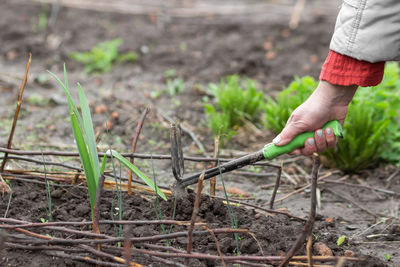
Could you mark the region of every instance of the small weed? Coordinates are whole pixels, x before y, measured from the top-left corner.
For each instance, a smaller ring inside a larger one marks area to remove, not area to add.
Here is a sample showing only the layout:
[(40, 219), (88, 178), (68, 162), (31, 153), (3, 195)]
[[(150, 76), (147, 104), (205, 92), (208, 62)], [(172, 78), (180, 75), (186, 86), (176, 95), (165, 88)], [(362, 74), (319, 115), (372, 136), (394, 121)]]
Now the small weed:
[(41, 94), (36, 93), (32, 93), (27, 99), (27, 102), (32, 105), (39, 106), (47, 106), (45, 105), (49, 104), (49, 99), (44, 98)]
[(175, 70), (174, 69), (170, 69), (164, 72), (166, 73), (164, 74), (166, 81), (166, 86), (165, 90), (168, 95), (173, 96), (174, 96), (183, 92), (186, 86), (184, 81), (182, 77), (178, 76), (177, 75)]
[(340, 236), (337, 240), (337, 244), (338, 246), (342, 246), (344, 243), (346, 239), (346, 237), (347, 236), (344, 235)]
[(386, 261), (390, 261), (391, 257), (391, 255), (387, 253), (387, 254), (384, 255), (384, 257)]
[(132, 62), (137, 60), (138, 56), (136, 53), (132, 52), (120, 54), (117, 48), (124, 42), (119, 38), (113, 40), (105, 42), (100, 43), (95, 46), (88, 52), (78, 53), (80, 52), (71, 53), (70, 56), (73, 59), (85, 65), (85, 72), (90, 73), (101, 73), (110, 71), (113, 63), (118, 62)]
[(48, 25), (48, 5), (42, 5), (42, 9), (38, 17), (38, 19), (37, 21), (32, 27), (33, 32), (42, 32), (46, 30)]
[(221, 146), (226, 145), (230, 139), (235, 133), (235, 129), (243, 125), (246, 120), (256, 122), (262, 110), (264, 97), (262, 92), (257, 90), (255, 82), (250, 79), (244, 80), (235, 74), (222, 79), (219, 84), (210, 84), (209, 88), (214, 96), (215, 105), (207, 104), (204, 105), (208, 121), (209, 121), (209, 126), (215, 135), (221, 135)]

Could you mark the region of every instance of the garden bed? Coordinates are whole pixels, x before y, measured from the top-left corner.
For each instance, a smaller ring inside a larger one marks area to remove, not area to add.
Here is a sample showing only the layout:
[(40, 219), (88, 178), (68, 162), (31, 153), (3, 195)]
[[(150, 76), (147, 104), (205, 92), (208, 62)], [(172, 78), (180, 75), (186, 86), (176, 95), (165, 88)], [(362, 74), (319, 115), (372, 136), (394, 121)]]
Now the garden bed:
[[(169, 122), (166, 117), (181, 121), (188, 131), (183, 134), (182, 141), (185, 155), (204, 156), (188, 132), (194, 133), (211, 156), (213, 149), (213, 138), (205, 120), (203, 100), (210, 96), (206, 89), (209, 82), (218, 82), (222, 76), (236, 73), (254, 78), (266, 95), (273, 96), (293, 79), (293, 75), (318, 77), (319, 70), (327, 53), (335, 18), (337, 2), (332, 0), (329, 4), (315, 2), (306, 9), (297, 30), (288, 30), (288, 17), (262, 16), (199, 16), (194, 19), (173, 17), (164, 22), (150, 14), (135, 15), (62, 8), (55, 27), (46, 40), (46, 32), (37, 28), (44, 6), (24, 1), (1, 1), (0, 6), (0, 85), (2, 96), (0, 100), (0, 146), (5, 148), (15, 109), (15, 103), (29, 51), (33, 53), (30, 74), (12, 148), (21, 150), (76, 151), (69, 120), (67, 103), (62, 91), (48, 75), (46, 69), (60, 75), (64, 61), (68, 67), (71, 89), (78, 80), (85, 90), (93, 111), (95, 128), (101, 132), (100, 148), (104, 153), (110, 144), (122, 152), (129, 152), (136, 125), (145, 107), (151, 105), (152, 109), (145, 121), (136, 151), (149, 154), (170, 154)], [(344, 250), (352, 250), (356, 257), (372, 256), (365, 266), (399, 266), (399, 234), (398, 203), (400, 188), (398, 167), (381, 165), (351, 176), (323, 167), (319, 176), (332, 174), (326, 178), (339, 183), (320, 182), (321, 203), (313, 233), (314, 241), (321, 241), (333, 250), (334, 255), (344, 255)], [(239, 227), (254, 233), (266, 256), (285, 255), (301, 232), (304, 223), (284, 215), (270, 215), (256, 209), (233, 206), (238, 217)], [(116, 64), (110, 72), (101, 75), (89, 75), (84, 73), (82, 65), (70, 59), (70, 53), (86, 51), (101, 41), (123, 38), (122, 52), (134, 51), (140, 55), (136, 62)], [(227, 188), (241, 190), (234, 197), (261, 207), (267, 207), (275, 179), (275, 169), (267, 167), (252, 167), (240, 172), (224, 175)], [(8, 217), (29, 222), (40, 222), (41, 218), (48, 220), (45, 186), (14, 180), (12, 184), (13, 194)], [(90, 221), (90, 208), (86, 189), (79, 187), (58, 187), (52, 184), (51, 189), (55, 221)], [(48, 266), (80, 266), (80, 261), (49, 256), (45, 257), (43, 251), (29, 251), (6, 248), (1, 251), (2, 264), (13, 266)], [(285, 171), (277, 200), (309, 183), (308, 176), (311, 171), (310, 159), (283, 157)], [(249, 127), (233, 138), (228, 149), (221, 151), (223, 157), (233, 157), (257, 150), (273, 138), (274, 134)], [(222, 201), (203, 196), (200, 206), (200, 220), (215, 228), (230, 228), (231, 224), (226, 206)], [(128, 196), (123, 193), (123, 220), (156, 220), (151, 196)], [(169, 160), (134, 159), (137, 166), (149, 175), (154, 164), (158, 185), (170, 186), (174, 182)], [(308, 218), (310, 208), (310, 191), (304, 190), (275, 204), (275, 209), (285, 209), (297, 216)], [(182, 93), (171, 96), (161, 91), (165, 88), (165, 71), (172, 69), (185, 80), (185, 89)], [(218, 255), (213, 237), (209, 236), (194, 238), (193, 251)], [(261, 255), (259, 247), (251, 236), (241, 234), (240, 250), (243, 255)], [(217, 235), (223, 255), (234, 255), (235, 242), (232, 234)], [(190, 195), (189, 200), (178, 202), (177, 220), (190, 220), (194, 195)], [(105, 192), (101, 204), (101, 220), (110, 220), (112, 211), (111, 203), (115, 196), (113, 192)], [(162, 234), (161, 226), (132, 226), (132, 232), (135, 237)], [(8, 169), (43, 170), (43, 166), (9, 159)], [(46, 155), (45, 160), (62, 162), (80, 168), (77, 159)], [(204, 168), (203, 162), (186, 162), (186, 174)], [(165, 219), (171, 219), (172, 199), (161, 204)], [(219, 260), (194, 260), (190, 261), (190, 266), (222, 264)], [(180, 237), (171, 241), (177, 248), (186, 249), (187, 237)], [(119, 235), (111, 225), (102, 225), (101, 233), (114, 236)], [(291, 15), (292, 5), (276, 5), (276, 11)], [(340, 247), (335, 243), (341, 235), (354, 238)], [(149, 266), (153, 261), (144, 257), (134, 257), (135, 261)], [(5, 212), (9, 197), (3, 194), (0, 214)], [(111, 129), (111, 139), (105, 131), (105, 120)], [(187, 226), (174, 227), (174, 231), (187, 231)], [(380, 192), (375, 189), (384, 189), (396, 194)], [(264, 11), (274, 13), (273, 5)], [(305, 255), (304, 247), (297, 254)], [(162, 92), (154, 98), (152, 92)], [(346, 183), (365, 186), (360, 188)], [(90, 228), (75, 228), (82, 231)], [(390, 261), (384, 258), (388, 253)], [(287, 177), (296, 178), (291, 182)]]

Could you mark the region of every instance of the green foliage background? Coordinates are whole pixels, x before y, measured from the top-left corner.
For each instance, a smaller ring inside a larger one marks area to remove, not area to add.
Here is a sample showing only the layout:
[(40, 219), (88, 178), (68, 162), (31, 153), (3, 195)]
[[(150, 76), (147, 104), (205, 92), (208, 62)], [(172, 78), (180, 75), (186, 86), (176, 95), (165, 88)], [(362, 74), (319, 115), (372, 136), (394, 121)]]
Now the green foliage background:
[(85, 72), (90, 73), (101, 73), (106, 72), (111, 70), (113, 63), (118, 62), (134, 61), (137, 60), (138, 56), (136, 53), (132, 52), (120, 54), (118, 50), (119, 46), (123, 43), (123, 40), (119, 38), (113, 40), (100, 43), (93, 47), (90, 51), (81, 53), (79, 52), (71, 53), (70, 56), (73, 59), (79, 62), (84, 64), (85, 68)]
[(257, 90), (255, 81), (249, 79), (245, 80), (240, 78), (238, 75), (232, 75), (221, 79), (220, 84), (210, 84), (209, 88), (214, 96), (215, 105), (209, 104), (205, 104), (205, 109), (209, 125), (209, 126), (215, 135), (220, 135), (221, 144), (225, 145), (235, 133), (235, 129), (243, 125), (246, 120), (256, 122), (262, 110), (264, 98), (263, 93)]

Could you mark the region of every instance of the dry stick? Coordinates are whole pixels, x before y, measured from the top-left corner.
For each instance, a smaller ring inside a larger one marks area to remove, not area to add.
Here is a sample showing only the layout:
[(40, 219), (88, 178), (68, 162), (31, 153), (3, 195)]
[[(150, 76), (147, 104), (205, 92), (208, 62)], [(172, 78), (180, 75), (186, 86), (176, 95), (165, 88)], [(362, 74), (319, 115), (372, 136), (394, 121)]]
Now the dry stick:
[[(106, 239), (75, 239), (77, 240), (49, 237), (31, 232), (24, 229), (16, 228), (15, 230), (22, 233), (32, 237), (35, 237), (42, 240), (29, 240), (30, 243), (39, 245), (42, 244), (52, 244), (50, 245), (59, 244), (67, 245), (86, 244), (99, 244), (121, 242), (125, 241), (123, 237), (110, 237)], [(177, 232), (170, 234), (152, 235), (154, 236), (136, 237), (130, 238), (131, 243), (136, 243), (156, 241), (163, 239), (170, 239), (174, 238), (187, 236), (187, 231), (183, 231), (181, 232)], [(247, 229), (218, 228), (217, 228), (213, 230), (215, 234), (223, 234), (240, 233), (244, 234), (249, 233)], [(209, 234), (208, 231), (194, 231), (193, 235), (200, 236)]]
[(131, 237), (130, 232), (131, 234), (131, 226), (128, 226), (126, 230), (125, 228), (125, 239), (123, 245), (123, 255), (125, 259), (126, 262), (125, 263), (127, 267), (131, 266), (129, 264), (131, 261), (131, 252), (130, 254), (131, 249), (131, 245), (132, 245), (129, 238)]
[(325, 188), (325, 190), (326, 190), (334, 195), (343, 199), (358, 207), (358, 208), (367, 213), (375, 218), (382, 217), (392, 217), (381, 213), (375, 213), (364, 207), (359, 204), (353, 200), (348, 197), (347, 197), (342, 194), (337, 193), (329, 188)]
[(69, 259), (81, 261), (90, 263), (95, 264), (99, 266), (121, 267), (125, 267), (123, 266), (125, 265), (119, 264), (108, 262), (102, 261), (93, 259), (87, 256), (80, 256), (72, 255), (61, 252), (55, 252), (45, 251), (45, 254), (52, 256), (63, 258), (69, 258)]
[(54, 250), (68, 252), (76, 252), (76, 253), (80, 252), (84, 252), (86, 250), (80, 249), (73, 249), (57, 246), (37, 246), (23, 245), (10, 242), (5, 242), (4, 245), (9, 248), (18, 249), (29, 250), (33, 251), (44, 250), (48, 251), (49, 250)]
[[(136, 145), (142, 129), (144, 121), (151, 108), (150, 106), (147, 106), (143, 112), (138, 123), (135, 131), (135, 135), (132, 142), (131, 148), (131, 152), (134, 153), (135, 153), (135, 151)], [(131, 195), (131, 191), (132, 177), (133, 173), (131, 169), (129, 172), (128, 183), (128, 195)], [(134, 158), (132, 157), (131, 156), (130, 161), (133, 165), (134, 163)]]
[[(102, 174), (101, 173), (98, 182), (98, 186), (97, 191), (95, 197), (95, 201), (93, 209), (93, 232), (97, 234), (100, 234), (99, 220), (100, 218), (100, 207), (101, 195), (102, 195), (105, 178), (106, 177)], [(100, 253), (101, 250), (101, 244), (97, 244), (97, 248)], [(100, 260), (100, 258), (97, 259)]]
[(278, 170), (275, 184), (270, 201), (269, 205), (271, 210), (273, 207), (277, 191), (279, 187), (281, 178), (281, 175), (283, 167), (283, 161), (281, 162), (281, 166)]
[(306, 249), (307, 255), (308, 267), (313, 267), (312, 252), (312, 236), (311, 233), (308, 237), (308, 239)]
[[(183, 251), (179, 253), (163, 252), (142, 249), (132, 248), (132, 250), (142, 254), (154, 255), (156, 256), (172, 258), (182, 258), (201, 259), (218, 260), (221, 258), (216, 255), (205, 254), (201, 253), (196, 253), (188, 254)], [(284, 258), (280, 256), (223, 256), (225, 261), (230, 262), (240, 260), (252, 261), (271, 262), (278, 262), (283, 260)], [(326, 256), (313, 256), (313, 260), (318, 261), (336, 261), (341, 258), (345, 258), (346, 260), (353, 261), (361, 261), (362, 259), (351, 257)], [(293, 256), (293, 260), (301, 260), (306, 261), (308, 256)]]
[[(14, 134), (19, 114), (19, 113), (22, 103), (23, 92), (27, 82), (27, 78), (31, 61), (32, 55), (30, 52), (28, 61), (26, 66), (24, 78), (20, 90), (18, 97), (18, 100), (16, 109), (12, 126), (7, 145), (7, 148), (10, 149), (11, 147)], [(3, 172), (7, 159), (9, 153), (5, 153), (0, 169), (0, 172)]]
[[(308, 188), (312, 186), (312, 184), (308, 184), (308, 185), (301, 187), (301, 188), (294, 191), (286, 195), (279, 199), (275, 200), (275, 202), (274, 203), (282, 201), (298, 193), (303, 191)], [(332, 172), (329, 172), (319, 178), (318, 177), (318, 181), (320, 181), (332, 175)]]
[[(195, 222), (198, 212), (203, 184), (204, 177), (205, 173), (205, 169), (203, 171), (199, 178), (197, 185), (197, 191), (192, 214), (191, 219), (190, 225), (188, 231), (188, 238), (187, 253), (190, 254), (192, 249), (193, 235), (193, 233)], [(189, 263), (188, 259), (185, 259), (184, 264), (188, 265)]]
[[(306, 266), (308, 267), (309, 265), (308, 263), (296, 262), (292, 261), (288, 263), (292, 266)], [(334, 267), (331, 265), (323, 265), (322, 265), (317, 264), (312, 266), (316, 267)]]
[(392, 191), (380, 188), (378, 188), (370, 186), (358, 184), (355, 184), (347, 182), (332, 180), (324, 180), (324, 182), (328, 183), (332, 183), (344, 185), (361, 188), (368, 189), (374, 191), (376, 191), (384, 193), (391, 195), (400, 196), (400, 193), (399, 193)]
[[(284, 215), (297, 220), (304, 221), (308, 221), (304, 218), (303, 218), (293, 215), (289, 213), (276, 210), (269, 209), (260, 207), (256, 205), (240, 201), (241, 200), (236, 200), (230, 199), (230, 202), (237, 203), (241, 205), (247, 206), (250, 207), (263, 211), (276, 214)], [(225, 198), (224, 197), (214, 196), (210, 196), (217, 199), (225, 200)]]
[[(219, 150), (220, 137), (219, 135), (214, 138), (214, 152), (213, 156), (214, 158), (218, 158)], [(216, 177), (212, 177), (210, 181), (210, 195), (214, 196), (215, 195), (216, 183)], [(217, 162), (213, 162), (211, 168), (212, 166), (212, 168), (217, 166)]]
[(311, 201), (310, 216), (303, 229), (301, 234), (296, 241), (288, 253), (286, 257), (279, 266), (282, 267), (286, 266), (293, 256), (301, 246), (304, 242), (307, 237), (307, 236), (311, 236), (311, 234), (316, 214), (316, 192), (318, 177), (318, 171), (320, 164), (320, 160), (319, 156), (315, 156), (313, 166), (311, 178), (312, 180), (311, 197)]
[[(4, 148), (0, 147), (0, 152), (11, 154), (20, 155), (29, 155), (31, 156), (36, 155), (41, 156), (42, 154), (46, 156), (48, 155), (70, 157), (79, 157), (79, 152), (50, 151), (29, 151), (19, 150)], [(122, 153), (121, 155), (125, 157), (133, 157), (143, 159), (171, 160), (171, 155), (150, 154), (138, 153)], [(205, 157), (189, 156), (185, 156), (184, 159), (189, 161), (200, 162), (228, 162), (233, 160), (233, 158), (222, 158), (218, 159), (218, 158)], [(257, 162), (250, 164), (256, 166), (268, 166), (276, 168), (280, 168), (280, 165), (268, 162)], [(98, 157), (102, 158), (107, 153), (98, 153)]]
[[(227, 267), (225, 262), (223, 256), (218, 240), (212, 229), (211, 230), (208, 226), (204, 226), (204, 230), (205, 228), (210, 234), (213, 238), (215, 242), (218, 254), (220, 256), (221, 262), (224, 267)], [(249, 234), (253, 236), (255, 235), (251, 233), (250, 233)], [(256, 240), (258, 243), (257, 239)]]
[[(71, 226), (85, 226), (93, 223), (89, 221), (83, 222), (73, 222), (69, 221), (59, 222), (36, 223), (32, 223), (25, 221), (9, 218), (0, 218), (0, 222), (13, 223), (17, 223), (17, 225), (10, 225), (0, 224), (0, 229), (27, 228), (46, 227), (50, 227), (66, 225)], [(130, 225), (149, 225), (168, 224), (172, 224), (176, 225), (185, 226), (190, 225), (190, 221), (163, 220), (131, 220), (133, 221), (125, 220), (120, 221), (116, 220), (114, 221), (112, 220), (101, 220), (98, 224), (107, 224)], [(205, 226), (207, 223), (198, 222), (194, 224), (197, 226)]]
[(82, 245), (84, 244), (78, 246), (81, 247), (85, 249), (91, 253), (99, 257), (100, 258), (107, 258), (111, 259), (116, 262), (124, 264), (128, 264), (128, 266), (135, 267), (144, 267), (144, 266), (135, 262), (126, 262), (126, 260), (120, 257), (115, 256), (101, 251), (96, 250), (93, 248), (87, 245)]

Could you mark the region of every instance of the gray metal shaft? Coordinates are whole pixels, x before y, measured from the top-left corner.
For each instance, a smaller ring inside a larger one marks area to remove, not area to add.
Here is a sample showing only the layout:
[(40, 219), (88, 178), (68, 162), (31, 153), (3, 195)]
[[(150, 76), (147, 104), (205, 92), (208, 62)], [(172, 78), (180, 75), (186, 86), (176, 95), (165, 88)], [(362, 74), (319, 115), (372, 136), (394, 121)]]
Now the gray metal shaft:
[[(212, 168), (206, 170), (205, 173), (204, 180), (209, 179), (218, 175), (224, 173), (237, 169), (238, 169), (251, 164), (265, 159), (263, 154), (263, 150), (258, 151), (239, 158), (225, 163), (219, 166)], [(178, 180), (177, 184), (181, 186), (186, 186), (196, 184), (202, 172), (198, 172), (193, 174), (184, 176), (182, 179)]]

